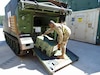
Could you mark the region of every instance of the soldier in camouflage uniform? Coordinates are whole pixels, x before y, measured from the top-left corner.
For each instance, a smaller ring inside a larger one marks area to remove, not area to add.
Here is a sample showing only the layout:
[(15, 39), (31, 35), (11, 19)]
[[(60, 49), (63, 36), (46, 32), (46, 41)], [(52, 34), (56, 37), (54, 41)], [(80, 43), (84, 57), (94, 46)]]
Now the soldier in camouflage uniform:
[(69, 38), (71, 34), (71, 32), (70, 28), (65, 25), (63, 24), (65, 23), (55, 23), (54, 21), (50, 21), (49, 26), (50, 28), (46, 31), (45, 32), (43, 35), (45, 35), (53, 32), (54, 30), (58, 35), (57, 39), (58, 43), (58, 49), (62, 50), (62, 55), (60, 56), (57, 57), (63, 59), (64, 59), (64, 55), (66, 52), (66, 48), (68, 41)]

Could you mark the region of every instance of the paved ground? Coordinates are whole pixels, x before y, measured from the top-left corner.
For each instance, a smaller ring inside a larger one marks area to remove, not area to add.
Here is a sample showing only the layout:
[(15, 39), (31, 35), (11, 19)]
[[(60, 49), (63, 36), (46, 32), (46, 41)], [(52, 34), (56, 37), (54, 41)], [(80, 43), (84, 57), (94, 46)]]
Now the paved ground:
[[(21, 75), (19, 74), (24, 75), (48, 75), (46, 71), (37, 58), (30, 55), (24, 57), (20, 57), (22, 58), (16, 56), (9, 47), (6, 43), (2, 32), (2, 26), (0, 29), (0, 75)], [(69, 49), (78, 56), (79, 56), (79, 61), (76, 62), (71, 65), (68, 66), (55, 73), (54, 75), (62, 75), (60, 74), (67, 75), (100, 75), (100, 46), (93, 45), (85, 43), (75, 41), (71, 40), (70, 39), (68, 45), (68, 49)]]

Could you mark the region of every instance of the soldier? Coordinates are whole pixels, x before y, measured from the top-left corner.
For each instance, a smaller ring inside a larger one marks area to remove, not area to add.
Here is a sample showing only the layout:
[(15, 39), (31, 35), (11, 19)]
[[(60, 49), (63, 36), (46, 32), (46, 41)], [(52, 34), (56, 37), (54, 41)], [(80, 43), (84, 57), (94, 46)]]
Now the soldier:
[(64, 59), (64, 55), (66, 52), (66, 48), (70, 34), (71, 34), (71, 32), (70, 28), (65, 25), (63, 24), (65, 23), (60, 22), (62, 23), (55, 23), (54, 21), (50, 21), (49, 26), (50, 28), (46, 31), (45, 32), (43, 35), (45, 35), (51, 33), (53, 31), (55, 31), (58, 35), (57, 39), (58, 43), (58, 49), (62, 50), (62, 55), (60, 56), (57, 57), (63, 59)]

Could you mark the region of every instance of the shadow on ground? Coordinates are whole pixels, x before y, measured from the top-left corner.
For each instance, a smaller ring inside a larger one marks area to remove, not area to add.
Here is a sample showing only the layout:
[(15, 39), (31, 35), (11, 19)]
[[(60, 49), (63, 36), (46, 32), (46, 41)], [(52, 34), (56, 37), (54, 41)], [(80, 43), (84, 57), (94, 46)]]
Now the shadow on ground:
[(5, 41), (0, 41), (0, 68), (3, 70), (5, 70), (13, 68), (21, 69), (25, 68), (29, 70), (36, 70), (44, 74), (46, 73), (44, 72), (46, 72), (44, 68), (37, 58), (37, 57), (31, 55), (33, 54), (29, 54), (25, 56), (21, 57), (16, 56), (10, 48), (6, 43)]
[(100, 58), (99, 60), (100, 54), (100, 46), (96, 45), (89, 44), (76, 41), (70, 40), (68, 46), (69, 49), (79, 57), (79, 60), (77, 62), (73, 63), (73, 66), (79, 69), (85, 73), (87, 73), (89, 75), (91, 74), (100, 72)]

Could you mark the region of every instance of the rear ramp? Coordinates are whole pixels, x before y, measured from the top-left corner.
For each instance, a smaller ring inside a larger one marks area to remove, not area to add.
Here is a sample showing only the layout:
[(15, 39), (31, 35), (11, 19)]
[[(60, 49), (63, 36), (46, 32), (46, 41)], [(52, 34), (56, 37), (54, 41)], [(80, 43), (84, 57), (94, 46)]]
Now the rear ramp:
[(77, 56), (69, 50), (67, 48), (66, 52), (67, 50), (66, 54), (66, 58), (64, 59), (59, 59), (56, 57), (55, 56), (49, 57), (39, 49), (35, 47), (34, 46), (34, 51), (36, 55), (47, 71), (48, 71), (49, 75), (53, 75), (54, 73), (67, 66), (75, 62), (76, 60), (77, 62), (79, 58), (77, 57), (79, 56)]

